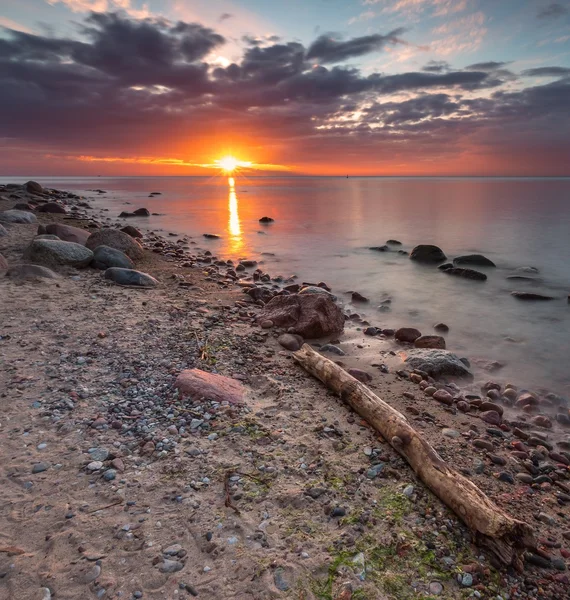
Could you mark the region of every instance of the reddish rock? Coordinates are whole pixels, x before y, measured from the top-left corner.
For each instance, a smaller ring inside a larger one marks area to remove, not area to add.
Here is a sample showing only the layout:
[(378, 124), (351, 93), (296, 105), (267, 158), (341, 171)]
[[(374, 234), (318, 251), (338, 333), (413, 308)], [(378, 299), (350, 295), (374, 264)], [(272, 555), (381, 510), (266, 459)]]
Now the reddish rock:
[(93, 233), (90, 235), (85, 244), (89, 249), (93, 250), (99, 246), (104, 245), (121, 251), (134, 261), (141, 259), (144, 255), (143, 249), (137, 241), (129, 235), (116, 229), (106, 228)]
[(142, 450), (141, 448), (141, 453), (145, 455), (151, 455), (155, 450), (155, 445), (151, 440), (143, 445)]
[(114, 458), (111, 462), (111, 466), (118, 471), (122, 473), (125, 469), (124, 463), (122, 459), (120, 458)]
[(493, 410), (488, 410), (480, 413), (480, 418), (485, 422), (496, 426), (500, 425), (502, 420), (501, 415), (497, 412)]
[(465, 413), (469, 412), (470, 408), (469, 404), (466, 401), (462, 400), (458, 402), (457, 405), (458, 410), (464, 413)]
[(398, 329), (395, 333), (395, 339), (401, 342), (413, 343), (422, 335), (420, 331), (414, 328), (404, 328), (406, 327)]
[(365, 383), (372, 381), (372, 375), (366, 371), (356, 368), (348, 368), (348, 373), (360, 382)]
[(232, 403), (237, 404), (242, 402), (245, 394), (245, 389), (242, 384), (235, 380), (224, 376), (207, 372), (197, 369), (189, 369), (181, 372), (177, 378), (174, 385), (183, 394), (198, 400), (203, 398), (220, 402), (226, 401)]
[(527, 392), (528, 393), (522, 393), (518, 398), (516, 402), (516, 406), (520, 408), (527, 406), (534, 406), (538, 405), (539, 401), (537, 397), (532, 394)]
[(304, 342), (303, 338), (301, 336), (292, 334), (282, 334), (277, 340), (280, 345), (288, 350), (293, 351), (299, 350), (302, 346)]
[(552, 428), (552, 421), (547, 417), (543, 415), (538, 415), (533, 418), (532, 421), (533, 424), (541, 427), (548, 428), (548, 429)]
[(497, 382), (487, 381), (481, 388), (482, 392), (486, 394), (489, 391), (494, 389), (495, 390), (499, 391), (502, 389), (501, 388), (500, 384), (496, 383)]
[(268, 302), (258, 316), (258, 323), (268, 320), (272, 321), (275, 326), (289, 328), (291, 332), (299, 335), (306, 339), (311, 339), (340, 334), (344, 328), (344, 316), (341, 310), (335, 303), (331, 296), (325, 292), (321, 294), (293, 294), (286, 296), (276, 296)]
[(433, 395), (432, 397), (439, 402), (440, 402), (449, 406), (453, 405), (453, 397), (450, 393), (445, 390), (437, 390)]
[(124, 226), (126, 227), (121, 228), (121, 231), (129, 235), (134, 238), (142, 238), (143, 236), (142, 232), (135, 227), (131, 225)]
[(477, 448), (485, 450), (491, 453), (494, 449), (494, 445), (490, 441), (478, 438), (472, 441), (472, 445)]
[(446, 344), (445, 339), (441, 336), (433, 335), (423, 335), (413, 341), (416, 348), (423, 348), (446, 349)]
[[(89, 231), (75, 227), (58, 223), (51, 223), (45, 226), (43, 233), (51, 234), (58, 236), (61, 240), (71, 242), (78, 243), (84, 245), (91, 234)], [(40, 234), (40, 230), (38, 227), (38, 234)]]
[(499, 405), (492, 402), (485, 401), (484, 400), (478, 408), (482, 411), (494, 411), (498, 413), (498, 414), (502, 416), (504, 411), (503, 407)]

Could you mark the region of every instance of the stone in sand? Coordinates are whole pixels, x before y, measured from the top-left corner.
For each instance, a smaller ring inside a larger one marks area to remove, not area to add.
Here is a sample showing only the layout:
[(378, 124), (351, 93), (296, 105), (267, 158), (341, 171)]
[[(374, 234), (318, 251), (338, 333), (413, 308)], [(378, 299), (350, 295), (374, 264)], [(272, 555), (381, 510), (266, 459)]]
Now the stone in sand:
[(417, 348), (423, 348), (446, 349), (446, 344), (445, 340), (442, 336), (432, 335), (422, 335), (414, 341), (414, 346)]
[(28, 224), (37, 222), (36, 216), (32, 213), (27, 211), (15, 210), (11, 209), (0, 213), (0, 222), (14, 223), (21, 224)]
[(446, 256), (442, 250), (438, 247), (434, 245), (417, 245), (412, 251), (410, 255), (410, 259), (415, 260), (421, 262), (441, 262), (446, 260)]
[(341, 333), (344, 328), (344, 316), (341, 310), (326, 291), (319, 288), (323, 293), (293, 294), (286, 296), (276, 296), (268, 302), (258, 317), (258, 322), (272, 320), (275, 326), (290, 328), (292, 333), (297, 333), (307, 340)]
[(8, 232), (5, 228), (5, 227), (0, 224), (0, 238), (8, 235)]
[(140, 287), (156, 287), (159, 283), (155, 278), (148, 274), (132, 269), (115, 267), (111, 267), (106, 270), (104, 274), (104, 278), (120, 285)]
[(53, 265), (70, 266), (78, 268), (86, 267), (91, 261), (93, 257), (93, 252), (84, 246), (71, 242), (50, 240), (34, 239), (25, 251), (23, 258), (33, 263), (51, 266)]
[(183, 394), (193, 399), (199, 400), (203, 398), (219, 402), (226, 401), (233, 404), (238, 404), (242, 403), (245, 393), (245, 389), (242, 384), (235, 380), (224, 376), (207, 372), (197, 369), (189, 369), (181, 372), (173, 385)]
[(434, 349), (412, 349), (407, 351), (405, 361), (407, 365), (414, 369), (421, 370), (434, 377), (446, 376), (471, 377), (471, 373), (463, 362), (454, 354), (446, 350)]
[(420, 331), (414, 328), (403, 327), (398, 329), (395, 333), (395, 339), (401, 342), (412, 343), (422, 335)]
[(300, 349), (304, 342), (303, 338), (299, 335), (291, 334), (286, 334), (279, 336), (277, 340), (280, 345), (288, 350), (292, 351), (296, 351)]
[(547, 301), (554, 300), (554, 297), (544, 295), (536, 293), (524, 292), (514, 291), (510, 293), (514, 297), (520, 300), (531, 301)]
[(497, 267), (491, 260), (484, 256), (479, 254), (472, 254), (470, 255), (465, 255), (459, 256), (453, 259), (453, 263), (457, 265), (471, 265), (493, 267)]
[(499, 426), (502, 421), (501, 415), (497, 412), (493, 410), (487, 410), (489, 411), (484, 411), (479, 414), (480, 418), (485, 422), (492, 425)]
[(442, 270), (444, 273), (455, 276), (468, 279), (482, 281), (487, 280), (487, 275), (485, 274), (471, 269), (458, 267), (453, 267)]
[(38, 183), (32, 180), (31, 180), (24, 184), (24, 186), (25, 190), (29, 193), (36, 194), (42, 194), (44, 191), (42, 186)]
[(112, 267), (116, 267), (130, 269), (134, 268), (134, 262), (125, 254), (119, 250), (102, 245), (104, 246), (98, 246), (94, 251), (92, 266), (98, 269), (106, 269)]
[(59, 277), (56, 273), (48, 268), (38, 265), (21, 264), (23, 265), (15, 265), (9, 268), (5, 276), (15, 279), (31, 280), (36, 279), (55, 279)]
[(138, 230), (138, 229), (131, 225), (128, 225), (122, 228), (121, 227), (121, 231), (129, 235), (134, 238), (142, 238), (143, 236), (142, 232)]
[(0, 255), (0, 271), (3, 271), (8, 270), (9, 266), (7, 261), (3, 255), (1, 253)]
[(270, 223), (274, 222), (274, 219), (270, 217), (266, 216), (265, 216), (259, 219), (260, 224), (261, 223)]
[(67, 211), (64, 206), (54, 202), (50, 202), (40, 206), (37, 210), (38, 212), (56, 214), (67, 214)]
[[(88, 238), (90, 237), (91, 233), (87, 230), (59, 223), (51, 223), (45, 226), (45, 233), (58, 236), (61, 240), (85, 245)], [(39, 228), (37, 233), (40, 233)]]
[(86, 247), (92, 250), (99, 246), (104, 245), (122, 251), (130, 258), (135, 261), (141, 259), (144, 255), (144, 251), (138, 242), (129, 235), (119, 230), (107, 228), (91, 234), (87, 240)]
[(348, 368), (348, 373), (360, 382), (365, 383), (371, 382), (373, 378), (371, 374), (363, 370), (356, 368)]

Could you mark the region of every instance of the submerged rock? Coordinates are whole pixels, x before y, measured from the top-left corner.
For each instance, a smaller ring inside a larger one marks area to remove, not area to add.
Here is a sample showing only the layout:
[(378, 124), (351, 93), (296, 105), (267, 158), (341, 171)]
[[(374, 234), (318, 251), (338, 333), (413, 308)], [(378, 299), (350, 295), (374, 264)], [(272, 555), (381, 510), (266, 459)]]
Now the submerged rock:
[(19, 224), (29, 224), (38, 222), (36, 216), (32, 213), (27, 211), (17, 210), (12, 209), (0, 212), (0, 222), (14, 223)]
[(119, 214), (119, 218), (140, 217), (146, 217), (150, 216), (150, 212), (148, 209), (144, 208), (139, 208), (132, 212), (124, 211)]
[(438, 247), (434, 245), (417, 245), (412, 251), (410, 255), (410, 259), (415, 260), (419, 262), (442, 262), (447, 258), (443, 251)]
[(422, 334), (418, 329), (412, 328), (408, 328), (404, 327), (399, 329), (395, 333), (395, 339), (402, 342), (414, 343), (416, 339), (420, 338)]
[(144, 255), (143, 249), (138, 242), (129, 235), (119, 230), (107, 228), (96, 232), (90, 235), (86, 242), (86, 247), (92, 250), (102, 245), (122, 251), (130, 258), (135, 261), (141, 259)]
[(270, 217), (266, 216), (265, 216), (259, 219), (260, 224), (261, 223), (270, 223), (274, 222), (274, 219)]
[(391, 245), (402, 245), (402, 242), (399, 241), (394, 239), (391, 239), (387, 240), (386, 244)]
[[(78, 243), (84, 245), (86, 244), (87, 240), (91, 235), (91, 232), (83, 229), (59, 223), (51, 223), (45, 226), (45, 233), (58, 236), (61, 240), (71, 242)], [(37, 233), (40, 233), (39, 229)]]
[(125, 254), (119, 250), (102, 245), (97, 247), (94, 252), (92, 267), (99, 269), (107, 269), (111, 267), (116, 267), (130, 269), (134, 268), (134, 262)]
[(389, 246), (385, 245), (381, 246), (369, 247), (370, 250), (382, 252), (386, 252), (390, 251), (390, 250)]
[(111, 267), (106, 270), (104, 274), (104, 278), (120, 285), (142, 287), (156, 287), (159, 283), (155, 278), (148, 274), (132, 269), (115, 267)]
[(414, 369), (418, 369), (434, 377), (445, 376), (471, 377), (471, 373), (463, 362), (454, 354), (446, 350), (436, 349), (412, 349), (407, 351), (405, 361), (407, 365)]
[(50, 266), (53, 265), (72, 266), (78, 268), (86, 267), (90, 263), (93, 258), (93, 252), (84, 246), (73, 242), (39, 239), (34, 239), (24, 253), (24, 259), (31, 262)]
[(220, 239), (221, 237), (220, 235), (214, 234), (205, 233), (204, 235), (203, 233), (203, 237), (207, 239)]
[(554, 300), (554, 297), (544, 295), (536, 293), (514, 291), (510, 294), (519, 300), (534, 301), (547, 301)]
[(478, 280), (482, 281), (487, 280), (487, 275), (483, 273), (471, 269), (456, 267), (452, 267), (443, 270), (444, 273), (455, 276), (473, 280)]
[(485, 256), (478, 254), (472, 254), (468, 255), (464, 255), (457, 257), (453, 259), (453, 263), (457, 265), (472, 265), (481, 266), (496, 267), (496, 264)]
[(344, 316), (341, 310), (326, 291), (319, 288), (323, 293), (292, 294), (287, 296), (276, 296), (268, 302), (258, 316), (258, 323), (269, 320), (273, 322), (275, 326), (289, 328), (291, 332), (301, 335), (305, 339), (317, 338), (342, 333), (344, 326)]
[(197, 369), (189, 369), (181, 372), (173, 385), (183, 394), (197, 400), (206, 399), (221, 402), (226, 401), (233, 404), (237, 404), (242, 403), (245, 393), (245, 389), (243, 385), (236, 380), (220, 375), (207, 372)]

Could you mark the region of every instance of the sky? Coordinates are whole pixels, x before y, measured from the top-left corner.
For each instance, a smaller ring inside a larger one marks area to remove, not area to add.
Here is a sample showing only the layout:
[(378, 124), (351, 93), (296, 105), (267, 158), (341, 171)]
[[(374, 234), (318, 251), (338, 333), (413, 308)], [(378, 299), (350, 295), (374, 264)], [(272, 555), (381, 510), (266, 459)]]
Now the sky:
[(0, 7), (0, 175), (71, 176), (106, 175), (209, 175), (221, 157), (231, 155), (250, 164), (249, 174), (570, 176), (570, 0), (226, 0), (2, 0)]

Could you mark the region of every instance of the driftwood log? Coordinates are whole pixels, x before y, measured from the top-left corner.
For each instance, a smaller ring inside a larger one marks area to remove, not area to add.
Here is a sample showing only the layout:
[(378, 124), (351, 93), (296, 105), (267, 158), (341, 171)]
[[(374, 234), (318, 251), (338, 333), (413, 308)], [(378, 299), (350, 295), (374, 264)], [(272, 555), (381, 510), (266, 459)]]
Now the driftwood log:
[(411, 426), (403, 415), (381, 399), (338, 365), (313, 350), (306, 344), (292, 356), (302, 367), (336, 393), (376, 430), (405, 458), (416, 474), (431, 491), (437, 496), (464, 522), (474, 535), (475, 542), (491, 551), (502, 563), (522, 570), (524, 550), (536, 547), (533, 531), (529, 524), (512, 518), (490, 500), (476, 485), (447, 465), (428, 442)]

